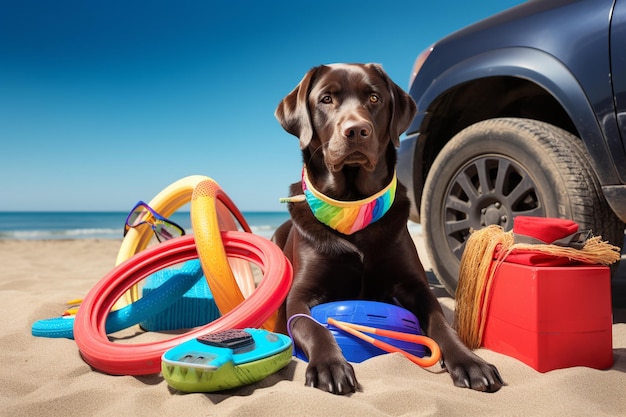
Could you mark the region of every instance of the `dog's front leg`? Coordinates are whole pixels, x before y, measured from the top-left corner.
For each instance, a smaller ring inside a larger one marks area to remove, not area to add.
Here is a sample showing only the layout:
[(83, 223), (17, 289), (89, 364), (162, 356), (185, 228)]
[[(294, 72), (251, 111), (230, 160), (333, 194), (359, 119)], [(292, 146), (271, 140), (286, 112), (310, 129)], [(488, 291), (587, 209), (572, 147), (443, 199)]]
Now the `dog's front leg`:
[(295, 273), (292, 287), (286, 301), (286, 318), (291, 318), (289, 325), (294, 342), (304, 353), (309, 361), (306, 373), (306, 385), (316, 387), (324, 391), (339, 394), (346, 394), (356, 391), (357, 382), (353, 368), (344, 357), (335, 339), (328, 329), (310, 318), (310, 308), (323, 302), (354, 298), (354, 291), (360, 289), (360, 264), (358, 254), (344, 254), (340, 256), (321, 256), (318, 251), (301, 244), (293, 261)]
[[(336, 394), (346, 394), (356, 392), (357, 382), (353, 368), (344, 357), (332, 334), (324, 327), (308, 317), (296, 316), (291, 321), (290, 326), (294, 342), (304, 353), (309, 361), (306, 372), (306, 385), (318, 388), (324, 391)], [(297, 314), (304, 314), (310, 317), (310, 312), (307, 306), (302, 304), (298, 307), (288, 302), (288, 311), (290, 315)]]
[[(406, 284), (403, 289), (398, 295), (400, 302), (408, 306), (412, 306), (411, 310), (415, 313), (426, 334), (437, 342), (442, 352), (442, 362), (452, 378), (455, 385), (460, 387), (469, 388), (479, 391), (490, 392), (498, 391), (504, 384), (503, 380), (495, 366), (486, 362), (463, 344), (454, 329), (448, 324), (438, 301), (425, 284), (425, 280), (421, 279), (417, 281), (411, 281), (408, 289)], [(407, 294), (422, 294), (422, 297), (407, 296)]]

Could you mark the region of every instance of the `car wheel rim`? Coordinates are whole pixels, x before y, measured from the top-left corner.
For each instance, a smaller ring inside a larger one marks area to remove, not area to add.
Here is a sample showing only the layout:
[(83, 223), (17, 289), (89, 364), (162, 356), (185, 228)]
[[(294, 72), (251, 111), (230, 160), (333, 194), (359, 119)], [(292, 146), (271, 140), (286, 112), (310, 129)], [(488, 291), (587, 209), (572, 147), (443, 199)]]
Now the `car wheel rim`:
[(469, 162), (454, 175), (446, 193), (442, 216), (447, 242), (452, 252), (460, 260), (467, 239), (472, 231), (491, 225), (499, 225), (507, 231), (513, 228), (513, 218), (518, 215), (545, 217), (545, 207), (539, 197), (538, 187), (529, 173), (514, 161), (502, 156), (483, 156)]

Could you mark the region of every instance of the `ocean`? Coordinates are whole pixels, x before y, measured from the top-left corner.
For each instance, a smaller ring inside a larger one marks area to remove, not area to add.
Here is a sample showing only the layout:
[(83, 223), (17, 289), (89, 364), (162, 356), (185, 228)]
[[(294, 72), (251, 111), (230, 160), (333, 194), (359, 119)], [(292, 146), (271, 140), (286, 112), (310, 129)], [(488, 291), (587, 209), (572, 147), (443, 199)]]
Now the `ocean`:
[[(129, 212), (0, 212), (0, 240), (53, 240), (104, 239), (123, 239), (123, 226)], [(253, 233), (269, 238), (278, 226), (289, 218), (289, 213), (285, 212), (242, 212)], [(189, 212), (175, 212), (170, 219), (184, 228), (187, 234), (192, 233), (190, 216)]]
[[(124, 223), (128, 214), (127, 212), (0, 212), (0, 240), (63, 240), (94, 239), (122, 239)], [(282, 212), (242, 212), (253, 233), (268, 238), (272, 236), (277, 227), (290, 217), (287, 211)], [(184, 228), (187, 234), (192, 234), (191, 220), (189, 212), (180, 211), (173, 214), (170, 219)], [(413, 233), (421, 233), (421, 225), (409, 222), (409, 230)]]

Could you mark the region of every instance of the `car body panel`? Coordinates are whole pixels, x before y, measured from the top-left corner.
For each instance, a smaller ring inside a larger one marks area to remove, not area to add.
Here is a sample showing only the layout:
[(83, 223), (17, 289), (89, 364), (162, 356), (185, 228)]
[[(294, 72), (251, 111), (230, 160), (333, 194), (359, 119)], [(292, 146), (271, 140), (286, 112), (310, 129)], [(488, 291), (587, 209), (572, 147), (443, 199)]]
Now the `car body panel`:
[[(612, 152), (615, 154), (626, 154), (626, 4), (623, 0), (616, 3), (611, 23), (611, 59), (613, 88), (613, 92), (615, 99), (616, 117), (619, 129), (619, 135), (613, 135), (614, 139), (618, 137), (622, 140), (610, 142)], [(618, 164), (622, 181), (626, 184), (626, 163)]]

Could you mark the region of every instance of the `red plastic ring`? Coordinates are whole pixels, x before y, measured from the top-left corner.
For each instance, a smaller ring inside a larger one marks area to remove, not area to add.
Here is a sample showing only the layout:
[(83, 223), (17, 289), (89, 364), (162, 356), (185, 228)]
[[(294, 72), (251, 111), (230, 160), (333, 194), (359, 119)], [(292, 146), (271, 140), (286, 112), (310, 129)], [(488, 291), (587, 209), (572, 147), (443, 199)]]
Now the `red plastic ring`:
[(140, 252), (117, 266), (97, 283), (86, 296), (76, 316), (74, 326), (74, 337), (83, 359), (95, 369), (113, 375), (146, 375), (160, 372), (162, 354), (172, 347), (205, 333), (236, 328), (259, 327), (278, 309), (286, 297), (292, 282), (292, 267), (280, 249), (268, 239), (249, 233), (234, 231), (223, 231), (222, 238), (228, 256), (246, 260), (257, 264), (263, 273), (263, 279), (249, 297), (228, 313), (206, 325), (169, 339), (151, 343), (129, 344), (112, 343), (108, 340), (105, 329), (106, 318), (116, 301), (130, 288), (149, 275), (163, 268), (198, 257), (193, 236), (184, 236), (159, 244)]

